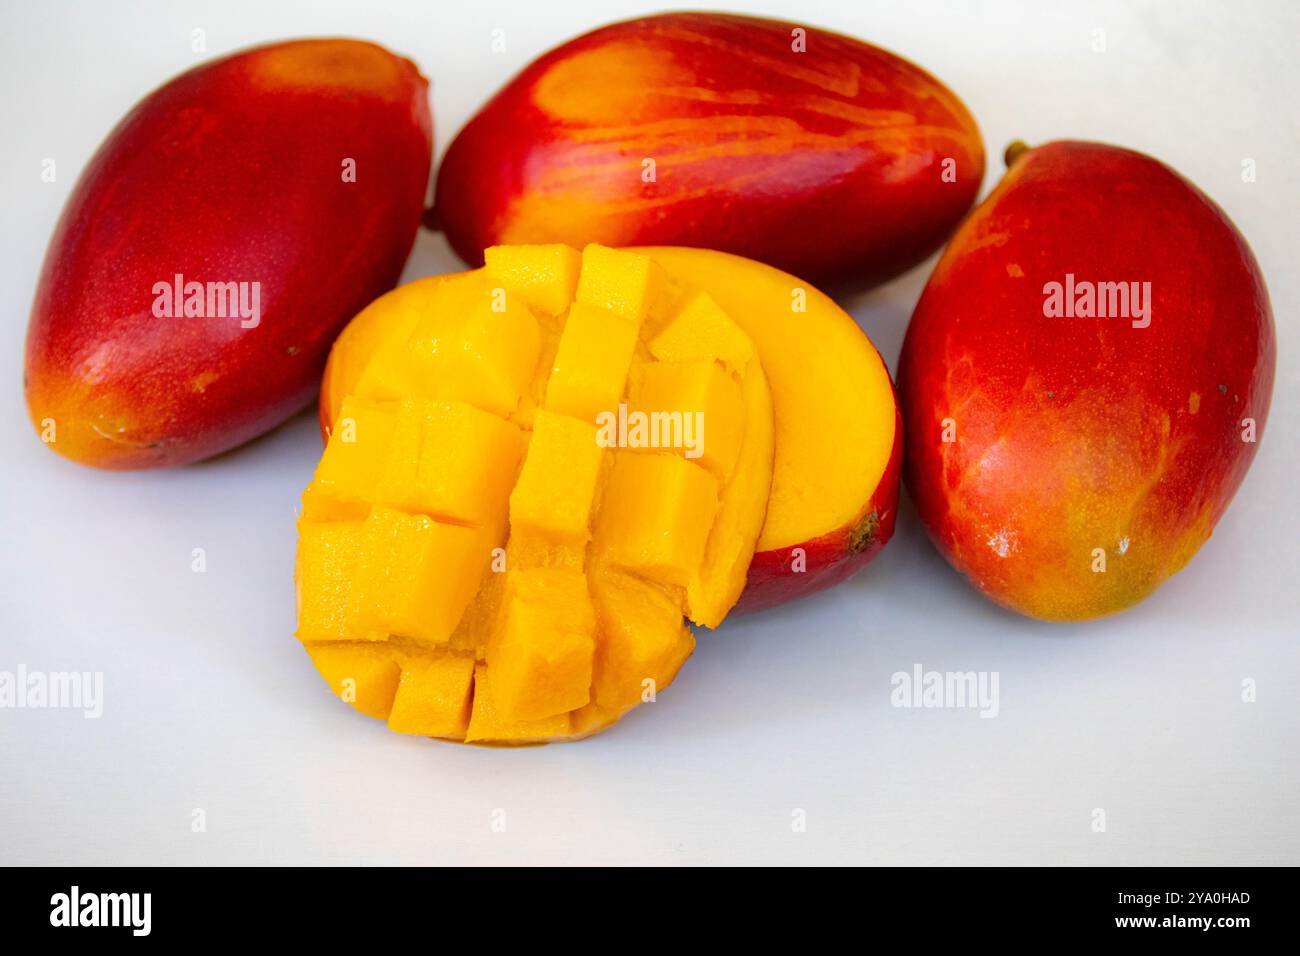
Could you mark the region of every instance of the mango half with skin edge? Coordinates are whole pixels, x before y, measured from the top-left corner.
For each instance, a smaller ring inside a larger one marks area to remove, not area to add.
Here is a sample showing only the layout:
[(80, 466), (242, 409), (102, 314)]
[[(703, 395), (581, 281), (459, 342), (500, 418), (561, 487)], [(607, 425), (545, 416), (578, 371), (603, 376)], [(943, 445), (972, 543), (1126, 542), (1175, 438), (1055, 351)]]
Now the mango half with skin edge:
[(766, 378), (754, 344), (720, 309), (712, 316), (717, 336), (693, 343), (688, 355), (661, 334), (699, 306), (693, 290), (674, 282), (650, 256), (591, 245), (581, 252), (562, 246), (490, 249), (488, 270), (414, 283), (393, 295), (403, 304), (344, 393), (323, 456), (303, 499), (296, 570), (299, 638), (336, 694), (399, 732), (481, 743), (534, 743), (593, 734), (669, 685), (695, 646), (684, 618), (715, 628), (739, 598), (766, 512), (774, 461), (773, 411)]
[[(775, 465), (765, 520), (737, 611), (759, 610), (814, 593), (847, 579), (875, 557), (891, 537), (896, 519), (903, 431), (887, 367), (861, 328), (835, 302), (807, 283), (771, 267), (733, 255), (698, 249), (655, 247), (641, 250), (666, 271), (670, 285), (692, 290), (675, 317), (652, 341), (661, 354), (687, 360), (700, 357), (702, 349), (714, 350), (721, 364), (735, 367), (756, 351), (771, 389), (776, 436)], [(320, 416), (323, 436), (328, 439), (344, 396), (353, 392), (371, 357), (394, 329), (406, 327), (437, 285), (467, 273), (421, 279), (381, 297), (360, 313), (344, 330), (332, 350), (321, 389)], [(495, 247), (487, 256), (508, 258), (511, 247)], [(729, 332), (735, 324), (744, 336)], [(563, 269), (558, 261), (547, 269)]]
[(720, 13), (664, 13), (608, 25), (567, 42), (531, 63), (493, 98), (453, 140), (440, 166), (433, 221), (465, 262), (480, 266), (484, 249), (499, 244), (542, 243), (687, 246), (725, 251), (764, 262), (816, 283), (877, 284), (912, 267), (939, 248), (976, 199), (985, 164), (977, 123), (957, 96), (926, 71), (882, 49), (809, 25)]
[(31, 312), (25, 356), (25, 399), (39, 435), (56, 452), (79, 463), (107, 469), (136, 469), (191, 463), (229, 450), (271, 429), (311, 402), (333, 339), (357, 310), (396, 284), (418, 228), (430, 172), (432, 129), (426, 82), (413, 63), (371, 43), (342, 39), (278, 42), (205, 63), (171, 80), (138, 103), (98, 148), (71, 192), (49, 245)]
[(1274, 376), (1276, 341), (1269, 298), (1255, 256), (1223, 210), (1178, 173), (1147, 155), (1099, 143), (1061, 141), (1031, 149), (1013, 143), (1004, 180), (959, 229), (930, 279), (909, 325), (900, 363), (900, 389), (908, 431), (906, 475), (911, 495), (936, 547), (989, 598), (1019, 613), (1054, 621), (1084, 620), (1122, 611), (1147, 597), (1187, 563), (1212, 532), (1252, 462), (1267, 419)]

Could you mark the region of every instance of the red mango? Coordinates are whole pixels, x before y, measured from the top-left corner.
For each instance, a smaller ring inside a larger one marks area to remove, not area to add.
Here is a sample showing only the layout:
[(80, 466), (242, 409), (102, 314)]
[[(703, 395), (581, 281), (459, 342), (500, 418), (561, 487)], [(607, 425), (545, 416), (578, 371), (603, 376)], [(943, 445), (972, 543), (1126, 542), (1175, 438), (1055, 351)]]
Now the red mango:
[(396, 283), (415, 236), (428, 184), (433, 135), (425, 81), (413, 63), (369, 42), (333, 39), (285, 42), (252, 49), (196, 67), (151, 93), (127, 114), (98, 149), (72, 191), (50, 242), (33, 304), (26, 347), (25, 389), (30, 414), (42, 438), (58, 453), (88, 465), (116, 470), (185, 464), (234, 448), (273, 427), (313, 400), (332, 340), (355, 312)]
[(1254, 458), (1268, 413), (1275, 369), (1275, 332), (1265, 281), (1245, 240), (1221, 208), (1174, 170), (1141, 153), (1097, 143), (1056, 142), (1025, 151), (1014, 145), (1008, 174), (953, 238), (915, 309), (900, 359), (899, 386), (906, 429), (905, 479), (918, 511), (938, 549), (985, 594), (1005, 607), (1047, 620), (1079, 620), (1118, 612), (1144, 599), (1192, 557), (1218, 523)]
[(977, 124), (960, 100), (932, 75), (886, 51), (829, 31), (772, 20), (710, 13), (674, 13), (615, 23), (573, 40), (535, 60), (488, 103), (452, 142), (439, 172), (435, 219), (458, 254), (470, 264), (482, 264), (484, 248), (497, 244), (543, 243), (695, 246), (754, 258), (813, 282), (878, 283), (912, 267), (940, 246), (976, 198), (985, 166)]

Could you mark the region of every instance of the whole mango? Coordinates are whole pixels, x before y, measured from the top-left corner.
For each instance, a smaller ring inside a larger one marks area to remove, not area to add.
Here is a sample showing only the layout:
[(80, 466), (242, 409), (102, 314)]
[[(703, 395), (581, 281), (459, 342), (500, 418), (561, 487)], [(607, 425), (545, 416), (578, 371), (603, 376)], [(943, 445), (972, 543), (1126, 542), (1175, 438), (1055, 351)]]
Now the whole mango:
[(544, 243), (689, 246), (724, 251), (763, 261), (810, 281), (874, 284), (916, 265), (943, 243), (977, 196), (985, 165), (978, 127), (961, 101), (936, 78), (893, 54), (845, 36), (775, 20), (707, 13), (673, 13), (612, 24), (569, 42), (537, 59), (495, 96), (452, 142), (439, 172), (434, 219), (465, 262), (482, 265), (484, 248), (497, 244)]
[(32, 308), (26, 350), (25, 387), (30, 414), (44, 441), (65, 457), (101, 468), (126, 469), (190, 463), (228, 450), (265, 432), (313, 400), (332, 340), (357, 309), (395, 285), (415, 237), (428, 185), (433, 136), (425, 80), (411, 62), (369, 42), (335, 39), (285, 42), (244, 51), (191, 69), (146, 97), (109, 133), (73, 189), (50, 242)]
[(1247, 472), (1265, 427), (1274, 376), (1275, 332), (1265, 281), (1246, 242), (1220, 207), (1172, 169), (1141, 153), (1096, 143), (1056, 142), (1026, 151), (1013, 145), (1005, 179), (961, 227), (939, 263), (915, 311), (901, 354), (899, 381), (906, 432), (905, 476), (912, 497), (938, 549), (988, 597), (1021, 613), (1048, 620), (1079, 620), (1114, 613), (1141, 601), (1187, 562), (1209, 536)]

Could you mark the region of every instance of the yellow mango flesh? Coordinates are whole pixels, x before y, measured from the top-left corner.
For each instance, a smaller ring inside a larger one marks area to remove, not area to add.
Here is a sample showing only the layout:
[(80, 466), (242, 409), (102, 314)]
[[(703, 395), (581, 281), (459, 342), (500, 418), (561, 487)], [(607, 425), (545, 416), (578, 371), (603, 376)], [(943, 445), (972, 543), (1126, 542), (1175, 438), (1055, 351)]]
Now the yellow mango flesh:
[(498, 711), (510, 719), (534, 720), (578, 709), (589, 702), (595, 646), (596, 621), (583, 572), (568, 568), (540, 568), (513, 572), (507, 576), (507, 591), (502, 612), (486, 647), (486, 663), (493, 676)]
[(655, 358), (667, 361), (717, 360), (730, 371), (742, 373), (754, 355), (754, 343), (707, 292), (699, 291), (686, 299), (660, 332), (648, 345)]
[(477, 529), (439, 522), (423, 514), (412, 515), (377, 505), (365, 521), (365, 537), (348, 602), (346, 626), (349, 635), (384, 641), (390, 633), (404, 635), (422, 644), (437, 645), (446, 643), (476, 593), (490, 557), (490, 540)]
[(562, 313), (574, 299), (581, 266), (581, 255), (577, 250), (561, 244), (551, 245), (497, 246), (485, 249), (485, 262), (488, 273), (501, 282), (503, 286), (521, 297), (531, 309), (555, 315)]
[(655, 695), (662, 688), (667, 687), (694, 648), (694, 635), (682, 622), (679, 598), (666, 589), (628, 574), (611, 573), (592, 576), (592, 592), (600, 626), (600, 638), (596, 649), (591, 697), (594, 703), (615, 712), (621, 712)]
[(365, 534), (363, 521), (335, 521), (320, 523), (300, 521), (296, 565), (296, 581), (298, 625), (296, 636), (304, 642), (359, 639), (363, 636), (348, 633), (347, 622), (353, 581), (364, 550)]
[(717, 509), (717, 482), (708, 472), (670, 452), (645, 453), (618, 448), (597, 521), (593, 549), (601, 560), (667, 585), (685, 586), (700, 562)]
[(601, 413), (613, 410), (623, 393), (638, 340), (639, 323), (611, 311), (576, 301), (569, 309), (548, 383), (544, 406), (548, 410), (594, 424)]
[(336, 695), (399, 732), (481, 743), (520, 744), (579, 738), (601, 730), (669, 685), (695, 645), (684, 616), (714, 627), (737, 600), (764, 518), (774, 459), (772, 406), (756, 351), (735, 322), (709, 298), (676, 283), (645, 255), (599, 247), (527, 246), (488, 249), (486, 269), (395, 290), (403, 314), (386, 314), (382, 299), (366, 311), (385, 317), (386, 338), (369, 322), (362, 331), (372, 354), (357, 376), (332, 386), (346, 389), (316, 476), (305, 492), (298, 551), (299, 636)]
[[(746, 428), (736, 454), (736, 463), (722, 486), (718, 511), (706, 542), (704, 558), (687, 585), (687, 610), (691, 620), (705, 627), (716, 628), (741, 596), (754, 550), (753, 542), (761, 539), (765, 519), (747, 504), (771, 485), (766, 471), (767, 463), (774, 461), (776, 438), (774, 429)], [(747, 366), (741, 381), (742, 401), (749, 417), (764, 421), (774, 416), (773, 403), (767, 380), (756, 360)]]
[(536, 319), (521, 296), (511, 296), (490, 276), (478, 271), (431, 287), (421, 316), (407, 334), (395, 337), (381, 346), (382, 356), (368, 364), (358, 385), (358, 395), (375, 400), (397, 400), (408, 397), (456, 400), (474, 405), (499, 416), (513, 412), (534, 374), (541, 334)]
[[(717, 362), (708, 358), (681, 362), (661, 361), (647, 363), (642, 370), (632, 405), (647, 416), (647, 422), (661, 421), (669, 434), (680, 437), (672, 449), (713, 472), (720, 481), (726, 481), (732, 472), (744, 433), (745, 409), (740, 382)], [(663, 429), (650, 428), (655, 434)]]
[[(773, 407), (778, 440), (767, 520), (759, 541), (759, 551), (781, 550), (853, 523), (885, 473), (895, 439), (896, 411), (888, 370), (857, 325), (823, 293), (791, 276), (738, 256), (679, 247), (650, 247), (634, 250), (647, 254), (683, 286), (709, 289), (709, 293), (753, 342), (773, 394), (780, 397)], [(854, 390), (850, 396), (834, 384), (852, 381)], [(773, 314), (773, 303), (789, 303), (788, 309)]]
[(388, 455), (383, 461), (374, 501), (413, 513), (428, 514), (441, 521), (480, 527), (499, 527), (505, 520), (504, 502), (514, 484), (525, 443), (519, 428), (509, 422), (462, 402), (403, 400), (399, 408)]
[(343, 404), (336, 427), (339, 432), (339, 441), (328, 443), (311, 487), (312, 494), (304, 499), (304, 514), (313, 520), (339, 520), (350, 517), (364, 518), (369, 510), (369, 502), (374, 496), (378, 473), (374, 464), (387, 456), (396, 420), (393, 410), (350, 396)]
[(606, 451), (598, 444), (596, 427), (569, 417), (539, 410), (535, 416), (526, 459), (510, 498), (509, 517), (512, 535), (538, 538), (559, 544), (581, 546), (590, 536), (590, 517)]
[(494, 679), (490, 676), (486, 665), (480, 664), (475, 668), (473, 710), (464, 740), (468, 742), (517, 744), (540, 743), (568, 735), (571, 730), (570, 714), (566, 712), (542, 718), (528, 720), (513, 718), (503, 714), (496, 703)]
[(441, 737), (463, 737), (468, 728), (473, 694), (474, 659), (469, 656), (445, 656), (415, 663), (412, 667), (402, 669), (387, 718), (389, 729), (399, 733)]
[(663, 298), (668, 279), (662, 268), (647, 256), (633, 254), (593, 244), (586, 247), (582, 254), (582, 266), (575, 294), (576, 302), (610, 310), (639, 326), (647, 317), (656, 303)]
[(310, 656), (318, 671), (339, 698), (367, 716), (387, 721), (397, 693), (403, 669), (383, 645), (365, 647), (354, 644), (325, 643), (308, 646)]

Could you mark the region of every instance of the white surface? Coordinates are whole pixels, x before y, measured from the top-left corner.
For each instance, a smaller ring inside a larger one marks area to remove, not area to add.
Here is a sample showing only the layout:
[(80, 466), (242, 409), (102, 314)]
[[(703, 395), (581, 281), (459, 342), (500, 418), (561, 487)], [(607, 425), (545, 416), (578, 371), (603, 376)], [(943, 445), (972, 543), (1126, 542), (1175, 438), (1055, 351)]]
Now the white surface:
[[(439, 150), (485, 98), (536, 53), (600, 23), (656, 8), (632, 3), (7, 3), (0, 32), (0, 185), (3, 322), (0, 370), (0, 669), (103, 671), (106, 701), (102, 720), (64, 711), (0, 710), (0, 863), (518, 862), (1245, 863), (1300, 863), (1300, 705), (1297, 357), (1300, 90), (1291, 64), (1300, 8), (1284, 0), (1249, 4), (839, 3), (751, 0), (746, 9), (838, 29), (890, 48), (932, 70), (963, 97), (982, 125), (994, 183), (1010, 139), (1095, 138), (1151, 151), (1189, 176), (1226, 208), (1252, 244), (1269, 282), (1278, 323), (1279, 366), (1271, 420), (1253, 469), (1225, 519), (1191, 565), (1135, 611), (1097, 624), (1052, 627), (1013, 617), (983, 600), (934, 553), (907, 505), (896, 538), (867, 572), (824, 596), (729, 624), (706, 639), (673, 688), (612, 731), (581, 744), (510, 751), (460, 747), (401, 737), (333, 702), (292, 637), (293, 510), (320, 449), (310, 414), (231, 456), (182, 470), (103, 475), (71, 465), (42, 448), (29, 429), (20, 388), (23, 330), (46, 240), (75, 176), (114, 121), (147, 91), (191, 64), (190, 30), (205, 28), (210, 56), (272, 38), (339, 33), (374, 39), (414, 58), (431, 78)], [(1001, 716), (987, 721), (968, 710), (902, 710), (889, 706), (890, 675), (921, 662), (927, 669), (999, 671)], [(929, 271), (925, 265), (883, 289), (846, 302), (893, 366), (908, 316)], [(444, 242), (423, 233), (406, 271), (407, 279), (456, 267)], [(192, 548), (207, 549), (208, 573), (191, 573)], [(58, 182), (40, 182), (43, 158), (57, 158)], [(1258, 160), (1258, 182), (1240, 181), (1242, 158)], [(492, 29), (505, 29), (507, 52), (489, 53)], [(1242, 679), (1258, 681), (1258, 702), (1241, 702)], [(1107, 832), (1090, 832), (1095, 807), (1106, 809)], [(191, 832), (193, 809), (206, 811), (207, 832)], [(792, 832), (794, 809), (807, 811), (807, 833)], [(494, 810), (506, 810), (506, 832), (490, 830)], [(1092, 52), (1093, 30), (1105, 30), (1106, 53)]]

